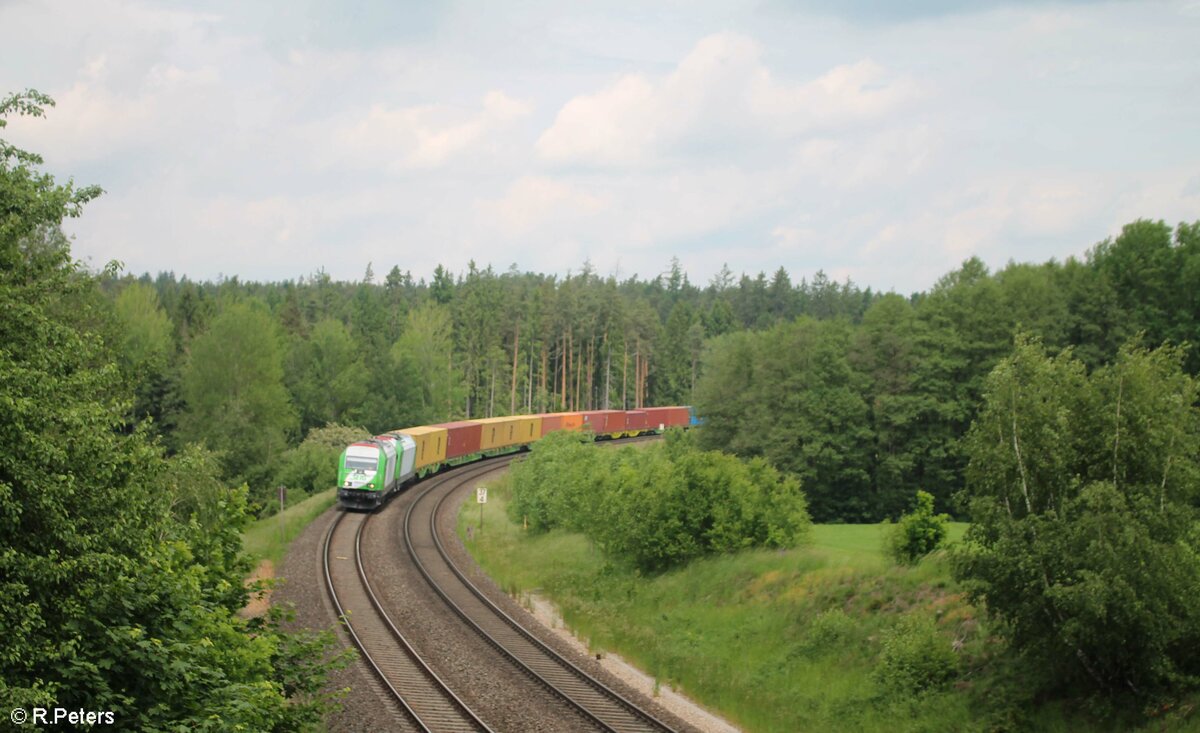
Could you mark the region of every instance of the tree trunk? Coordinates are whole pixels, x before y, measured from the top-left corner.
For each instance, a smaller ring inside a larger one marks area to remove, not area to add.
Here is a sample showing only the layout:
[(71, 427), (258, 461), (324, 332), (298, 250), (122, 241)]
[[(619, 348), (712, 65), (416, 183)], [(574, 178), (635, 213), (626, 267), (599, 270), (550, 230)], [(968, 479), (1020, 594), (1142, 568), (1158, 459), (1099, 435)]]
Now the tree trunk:
[(587, 372), (587, 398), (586, 403), (589, 409), (594, 409), (595, 405), (594, 390), (594, 336), (589, 339), (588, 349)]
[(541, 381), (539, 395), (539, 412), (546, 412), (545, 405), (547, 381), (548, 353), (548, 348), (544, 341), (542, 347), (542, 360), (541, 373), (540, 377)]
[(490, 376), (489, 403), (488, 410), (488, 417), (495, 417), (494, 408), (495, 395), (496, 369), (494, 363), (491, 365)]
[(566, 333), (564, 332), (561, 339), (559, 354), (559, 365), (561, 372), (561, 390), (559, 390), (559, 401), (557, 404), (565, 408), (566, 404), (567, 384), (566, 376), (567, 372), (567, 353), (566, 349), (567, 341)]
[(628, 352), (627, 337), (623, 339), (623, 359), (622, 382), (622, 409), (628, 410), (627, 389)]
[(533, 396), (535, 377), (534, 366), (535, 368), (534, 353), (534, 349), (530, 347), (529, 352), (528, 374), (527, 383), (527, 389), (525, 409), (527, 413), (532, 413)]
[(635, 409), (641, 409), (642, 405), (641, 363), (640, 336), (635, 347)]
[(611, 346), (608, 340), (608, 332), (606, 328), (604, 336), (604, 344), (606, 353), (604, 390), (603, 409), (607, 410), (610, 409), (611, 377)]
[(518, 321), (515, 328), (513, 354), (512, 378), (511, 382), (510, 401), (510, 415), (516, 413), (516, 394), (519, 352), (519, 343), (520, 321)]

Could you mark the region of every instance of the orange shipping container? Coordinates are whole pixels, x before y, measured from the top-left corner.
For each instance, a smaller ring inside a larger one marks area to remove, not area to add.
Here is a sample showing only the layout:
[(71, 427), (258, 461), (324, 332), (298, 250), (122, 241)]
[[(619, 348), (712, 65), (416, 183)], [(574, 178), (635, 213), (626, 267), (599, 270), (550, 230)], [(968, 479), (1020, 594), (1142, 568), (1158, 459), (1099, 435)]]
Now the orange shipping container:
[(511, 416), (507, 417), (486, 418), (470, 421), (482, 425), (480, 449), (487, 450), (525, 444), (536, 440), (541, 437), (541, 418), (537, 416)]
[(393, 431), (412, 437), (416, 444), (416, 458), (414, 466), (418, 470), (429, 465), (446, 461), (447, 437), (447, 429), (433, 426), (419, 426)]

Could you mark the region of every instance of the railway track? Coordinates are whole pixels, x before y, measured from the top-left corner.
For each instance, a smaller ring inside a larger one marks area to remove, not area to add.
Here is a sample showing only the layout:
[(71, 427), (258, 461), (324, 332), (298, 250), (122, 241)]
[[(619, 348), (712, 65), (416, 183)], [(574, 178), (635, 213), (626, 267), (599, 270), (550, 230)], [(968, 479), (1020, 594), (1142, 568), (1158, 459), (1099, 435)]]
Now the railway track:
[(425, 488), (410, 505), (404, 521), (404, 544), (415, 566), (451, 609), (512, 663), (575, 709), (600, 730), (618, 733), (633, 733), (669, 731), (673, 729), (602, 683), (544, 644), (486, 597), (454, 564), (442, 543), (437, 530), (438, 516), (449, 498), (484, 473), (495, 469), (502, 458), (476, 469), (454, 474)]
[(363, 529), (372, 515), (341, 512), (328, 531), (324, 545), (324, 571), (327, 588), (337, 614), (345, 619), (345, 628), (367, 664), (396, 702), (397, 730), (437, 733), (445, 732), (490, 733), (490, 729), (453, 693), (419, 656), (384, 611), (371, 586), (361, 560), (360, 546)]

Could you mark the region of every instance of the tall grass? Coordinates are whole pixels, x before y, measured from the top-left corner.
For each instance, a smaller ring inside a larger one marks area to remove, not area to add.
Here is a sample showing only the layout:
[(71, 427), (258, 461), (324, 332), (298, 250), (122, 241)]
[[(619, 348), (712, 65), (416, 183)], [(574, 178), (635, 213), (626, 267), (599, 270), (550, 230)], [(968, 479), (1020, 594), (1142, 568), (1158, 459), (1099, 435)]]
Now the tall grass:
[(256, 564), (265, 559), (277, 566), (282, 560), (292, 540), (297, 536), (316, 518), (336, 502), (336, 489), (329, 489), (306, 498), (302, 501), (286, 508), (283, 512), (257, 520), (248, 526), (243, 533), (243, 547), (245, 552), (254, 559)]

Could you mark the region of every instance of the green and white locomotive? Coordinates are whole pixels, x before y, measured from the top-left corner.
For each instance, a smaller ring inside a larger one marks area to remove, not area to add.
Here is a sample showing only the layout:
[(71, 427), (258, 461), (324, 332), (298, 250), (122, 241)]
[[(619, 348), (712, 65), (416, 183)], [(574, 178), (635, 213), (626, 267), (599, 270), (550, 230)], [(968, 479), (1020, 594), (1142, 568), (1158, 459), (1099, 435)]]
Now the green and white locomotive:
[(409, 436), (397, 433), (388, 433), (369, 440), (355, 443), (347, 447), (340, 458), (338, 474), (338, 499), (341, 506), (372, 510), (381, 505), (388, 495), (397, 491), (413, 477), (416, 452), (416, 442)]

